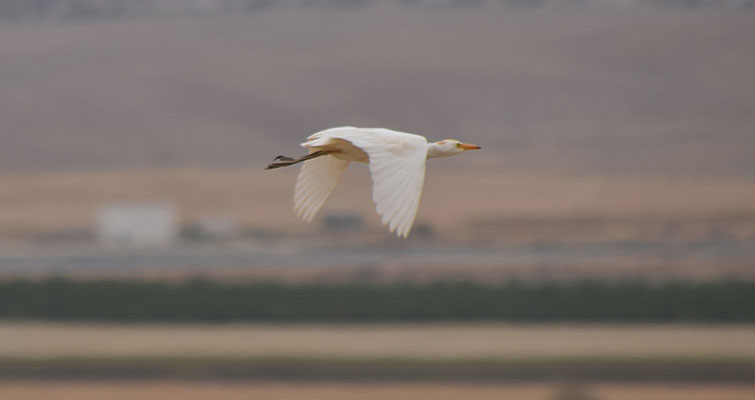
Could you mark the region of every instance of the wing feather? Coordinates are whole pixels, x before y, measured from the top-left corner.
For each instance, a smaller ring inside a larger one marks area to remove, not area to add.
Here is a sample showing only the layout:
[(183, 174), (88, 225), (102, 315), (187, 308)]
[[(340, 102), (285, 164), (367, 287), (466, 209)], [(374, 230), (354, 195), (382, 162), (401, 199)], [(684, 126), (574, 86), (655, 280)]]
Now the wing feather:
[(398, 236), (406, 237), (410, 231), (416, 216), (425, 176), (425, 164), (427, 156), (427, 140), (422, 136), (378, 128), (358, 128), (347, 127), (333, 129), (310, 139), (322, 140), (329, 138), (345, 140), (364, 151), (369, 157), (369, 166), (373, 184), (373, 199), (376, 204), (377, 212), (381, 215), (383, 224), (388, 226), (391, 232), (395, 231)]
[(348, 165), (349, 161), (343, 160), (330, 156), (321, 156), (323, 157), (314, 158), (303, 163), (296, 184), (294, 198), (295, 211), (299, 217), (308, 222), (316, 215), (339, 182), (341, 176)]

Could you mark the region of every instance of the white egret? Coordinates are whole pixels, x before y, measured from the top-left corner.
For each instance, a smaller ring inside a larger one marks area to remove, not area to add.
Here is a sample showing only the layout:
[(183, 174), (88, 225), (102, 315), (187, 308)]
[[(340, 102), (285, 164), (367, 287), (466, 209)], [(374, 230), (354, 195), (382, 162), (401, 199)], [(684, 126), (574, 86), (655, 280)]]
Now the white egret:
[(300, 145), (310, 150), (309, 154), (297, 159), (279, 155), (266, 169), (285, 167), (305, 161), (298, 176), (294, 197), (295, 210), (302, 219), (309, 222), (325, 202), (337, 184), (345, 168), (353, 161), (368, 163), (373, 183), (373, 199), (382, 218), (382, 223), (399, 236), (407, 237), (415, 219), (423, 186), (426, 160), (430, 158), (446, 157), (481, 147), (451, 139), (430, 143), (423, 136), (380, 128), (337, 127), (318, 132), (310, 136)]

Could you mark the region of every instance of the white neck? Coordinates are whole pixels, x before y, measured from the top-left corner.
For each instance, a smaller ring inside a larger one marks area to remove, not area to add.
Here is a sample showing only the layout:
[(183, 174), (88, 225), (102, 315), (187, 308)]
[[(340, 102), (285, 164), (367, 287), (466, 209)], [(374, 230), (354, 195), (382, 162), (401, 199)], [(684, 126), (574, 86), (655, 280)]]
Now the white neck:
[(436, 143), (432, 142), (427, 144), (427, 159), (434, 158), (446, 157), (454, 154), (455, 153), (450, 153), (440, 148)]

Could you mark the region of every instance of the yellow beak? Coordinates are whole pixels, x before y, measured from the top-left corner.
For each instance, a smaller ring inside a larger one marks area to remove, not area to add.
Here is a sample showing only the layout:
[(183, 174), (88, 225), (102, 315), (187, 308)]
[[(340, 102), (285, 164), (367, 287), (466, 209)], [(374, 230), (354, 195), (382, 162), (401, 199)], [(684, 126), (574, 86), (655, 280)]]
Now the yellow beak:
[(457, 148), (459, 148), (465, 150), (474, 150), (481, 149), (481, 147), (477, 145), (466, 143), (459, 143), (458, 145), (457, 143)]

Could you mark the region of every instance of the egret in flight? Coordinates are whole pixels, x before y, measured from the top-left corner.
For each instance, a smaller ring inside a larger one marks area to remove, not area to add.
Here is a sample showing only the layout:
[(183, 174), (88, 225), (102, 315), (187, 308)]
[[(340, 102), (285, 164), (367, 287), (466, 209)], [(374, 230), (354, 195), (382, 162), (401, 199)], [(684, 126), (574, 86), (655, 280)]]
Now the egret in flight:
[(383, 223), (400, 237), (408, 236), (416, 215), (423, 186), (426, 160), (458, 154), (468, 150), (480, 149), (480, 146), (449, 139), (431, 143), (423, 136), (380, 128), (337, 127), (318, 132), (310, 136), (301, 145), (309, 150), (309, 154), (297, 159), (279, 155), (266, 169), (274, 169), (304, 162), (297, 180), (294, 197), (295, 210), (300, 218), (309, 222), (325, 202), (337, 184), (344, 170), (352, 161), (368, 163), (373, 185), (373, 199)]

